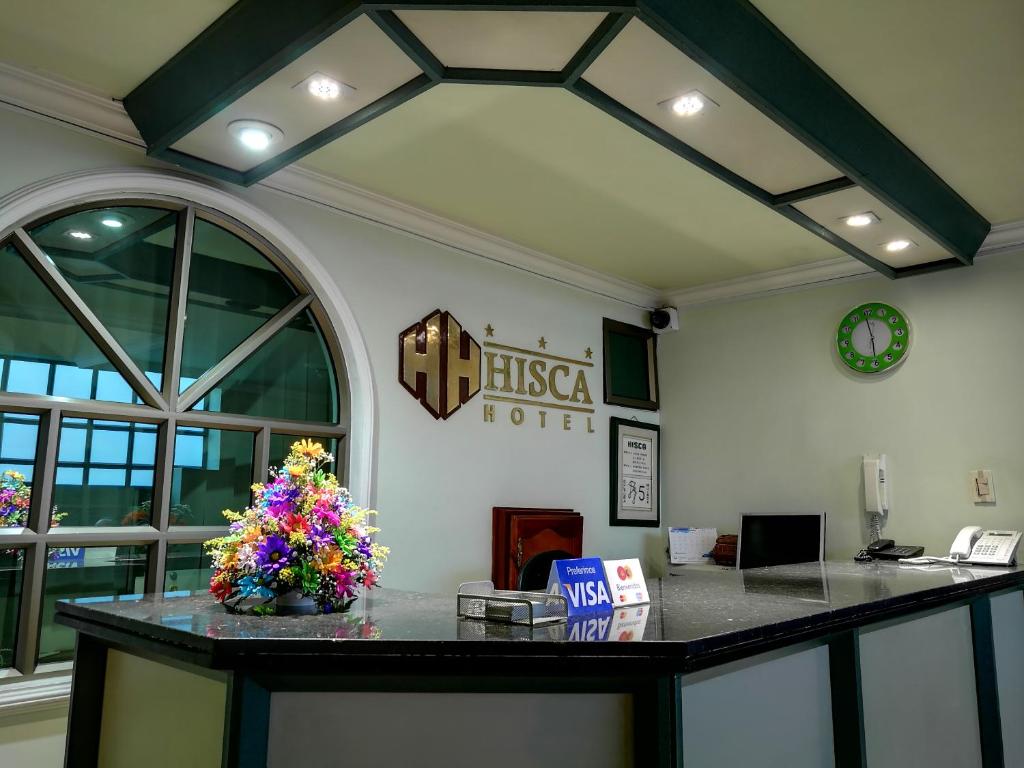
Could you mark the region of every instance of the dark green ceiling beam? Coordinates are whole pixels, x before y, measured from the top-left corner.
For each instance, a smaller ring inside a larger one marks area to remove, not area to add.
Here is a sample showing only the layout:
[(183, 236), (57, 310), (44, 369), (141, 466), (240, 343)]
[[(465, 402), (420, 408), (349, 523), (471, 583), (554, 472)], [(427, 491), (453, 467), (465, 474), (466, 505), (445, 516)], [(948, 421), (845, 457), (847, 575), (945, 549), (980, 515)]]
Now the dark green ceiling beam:
[(747, 0), (638, 0), (638, 12), (641, 19), (679, 49), (857, 183), (964, 261), (969, 264), (989, 231), (991, 225), (914, 154), (804, 54)]
[(249, 186), (296, 161), (431, 88), (437, 82), (425, 74), (421, 74), (372, 103), (360, 109), (314, 135), (247, 171), (244, 175), (244, 185)]
[(358, 0), (302, 0), (296, 3), (277, 0), (240, 0), (152, 75), (125, 97), (124, 106), (146, 143), (148, 152), (155, 154), (167, 148), (286, 65), (317, 45), (358, 15), (361, 10)]
[(547, 2), (547, 0), (450, 0), (446, 2), (438, 2), (431, 0), (407, 0), (403, 2), (363, 2), (363, 7), (367, 10), (472, 10), (562, 12), (634, 12), (638, 2), (623, 1), (615, 2), (594, 2), (594, 0), (561, 0), (561, 2)]
[(805, 187), (788, 192), (774, 195), (772, 204), (777, 207), (803, 201), (856, 186), (852, 180), (846, 177), (838, 178)]
[(389, 10), (377, 11), (370, 10), (367, 14), (388, 37), (426, 74), (434, 80), (440, 80), (444, 73), (444, 66), (424, 44), (408, 28), (394, 12)]
[(607, 47), (632, 17), (632, 13), (618, 12), (607, 13), (607, 15), (567, 64), (562, 72), (566, 85), (575, 83)]
[(775, 196), (715, 161), (623, 105), (586, 81), (581, 80), (568, 87), (570, 91), (645, 136), (677, 155), (696, 165), (722, 181), (767, 206), (773, 207), (782, 215), (889, 278), (898, 276), (893, 268), (866, 253), (816, 222), (791, 205), (774, 206)]

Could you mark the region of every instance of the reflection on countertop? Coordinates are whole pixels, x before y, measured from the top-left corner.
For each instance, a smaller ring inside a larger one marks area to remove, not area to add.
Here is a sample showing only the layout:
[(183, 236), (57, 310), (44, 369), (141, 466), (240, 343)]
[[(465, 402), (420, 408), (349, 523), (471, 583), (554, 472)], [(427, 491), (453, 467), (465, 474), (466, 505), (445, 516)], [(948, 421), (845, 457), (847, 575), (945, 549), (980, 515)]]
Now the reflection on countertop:
[(909, 567), (888, 563), (825, 562), (745, 570), (699, 570), (649, 584), (652, 604), (538, 629), (456, 619), (454, 595), (428, 594), (381, 588), (359, 599), (348, 614), (298, 617), (262, 617), (230, 615), (207, 594), (189, 593), (75, 600), (58, 605), (59, 621), (88, 632), (97, 626), (224, 660), (234, 654), (315, 652), (319, 654), (387, 654), (462, 653), (478, 656), (584, 655), (606, 657), (623, 656), (695, 662), (702, 656), (756, 652), (758, 646), (795, 640), (937, 606), (1024, 583), (1024, 571), (1017, 568)]

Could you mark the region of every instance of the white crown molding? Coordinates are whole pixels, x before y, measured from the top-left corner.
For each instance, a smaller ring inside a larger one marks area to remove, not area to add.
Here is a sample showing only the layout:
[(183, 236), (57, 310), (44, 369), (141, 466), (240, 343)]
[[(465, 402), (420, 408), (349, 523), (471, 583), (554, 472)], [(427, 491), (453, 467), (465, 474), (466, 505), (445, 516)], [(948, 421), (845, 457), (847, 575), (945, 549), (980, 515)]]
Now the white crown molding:
[(1024, 248), (1024, 220), (993, 226), (978, 252), (976, 257), (981, 257), (1003, 253)]
[[(660, 292), (645, 285), (596, 271), (514, 243), (316, 172), (292, 165), (261, 182), (259, 186), (465, 253), (521, 270), (602, 296), (642, 307), (656, 307)], [(5, 105), (144, 149), (144, 143), (120, 103), (88, 91), (76, 85), (62, 82), (0, 62), (0, 105)]]
[(78, 128), (142, 148), (144, 144), (135, 127), (120, 103), (87, 90), (81, 87), (28, 71), (0, 62), (0, 103), (10, 106)]
[(418, 238), (537, 275), (596, 294), (648, 308), (655, 306), (660, 296), (658, 291), (645, 285), (600, 272), (500, 238), (308, 169), (292, 166), (270, 176), (260, 184), (270, 189), (373, 222)]
[(851, 258), (841, 257), (832, 259), (786, 268), (670, 292), (665, 296), (668, 306), (683, 307), (725, 302), (762, 296), (816, 286), (827, 283), (879, 276), (873, 269)]
[(64, 674), (59, 676), (47, 677), (39, 677), (0, 683), (0, 720), (12, 715), (21, 715), (29, 712), (54, 709), (66, 709), (69, 700), (71, 685), (71, 674)]
[[(828, 283), (844, 282), (878, 275), (873, 269), (851, 258), (841, 257), (757, 274), (720, 282), (668, 292), (663, 296), (666, 304), (677, 308), (738, 300), (815, 287)], [(976, 259), (998, 254), (1024, 249), (1024, 220), (993, 226), (976, 255)]]

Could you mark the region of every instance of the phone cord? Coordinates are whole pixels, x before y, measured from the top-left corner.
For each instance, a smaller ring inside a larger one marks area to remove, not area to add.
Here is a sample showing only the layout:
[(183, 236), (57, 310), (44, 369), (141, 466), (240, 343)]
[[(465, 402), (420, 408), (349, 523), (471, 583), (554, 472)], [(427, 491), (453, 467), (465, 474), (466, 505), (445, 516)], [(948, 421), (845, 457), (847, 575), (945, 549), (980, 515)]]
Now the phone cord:
[(868, 524), (869, 538), (869, 543), (873, 543), (877, 541), (881, 538), (881, 515), (876, 512), (872, 513)]

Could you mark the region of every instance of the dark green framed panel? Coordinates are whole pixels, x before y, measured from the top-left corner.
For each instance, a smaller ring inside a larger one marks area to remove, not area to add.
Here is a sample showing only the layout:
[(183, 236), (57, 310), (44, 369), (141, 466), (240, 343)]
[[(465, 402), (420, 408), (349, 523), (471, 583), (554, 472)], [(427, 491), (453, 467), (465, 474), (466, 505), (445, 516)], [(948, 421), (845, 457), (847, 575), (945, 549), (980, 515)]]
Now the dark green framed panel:
[(983, 768), (1004, 768), (1004, 748), (995, 651), (991, 604), (990, 596), (986, 594), (971, 602), (970, 608), (980, 742)]
[(834, 755), (836, 768), (867, 768), (860, 662), (859, 630), (853, 629), (830, 638), (828, 643)]
[(605, 318), (603, 324), (604, 403), (646, 410), (657, 410), (659, 406), (657, 364), (657, 336), (652, 330)]

